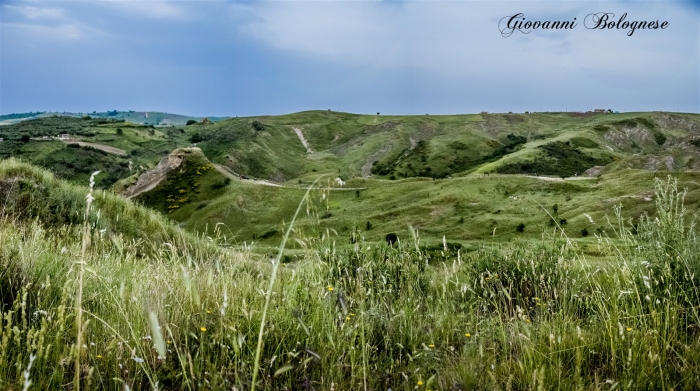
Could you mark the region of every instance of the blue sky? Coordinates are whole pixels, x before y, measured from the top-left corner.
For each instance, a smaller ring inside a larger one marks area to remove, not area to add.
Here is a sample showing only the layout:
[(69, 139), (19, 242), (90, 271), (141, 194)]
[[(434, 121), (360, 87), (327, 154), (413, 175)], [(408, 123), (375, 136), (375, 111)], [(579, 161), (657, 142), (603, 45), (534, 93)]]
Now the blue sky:
[[(268, 1), (264, 2), (180, 1), (1, 1), (0, 9), (0, 114), (33, 111), (87, 112), (113, 110), (163, 111), (200, 116), (238, 116), (278, 114), (315, 109), (329, 109), (356, 113), (419, 114), (585, 110), (607, 108), (623, 111), (671, 111), (700, 112), (700, 7), (697, 1), (556, 1), (352, 1)], [(584, 19), (589, 13), (612, 12), (617, 18), (626, 12), (628, 21), (649, 20), (669, 21), (666, 30), (637, 30), (630, 38), (624, 30), (588, 30), (581, 23), (571, 31), (536, 30), (502, 38), (497, 25), (501, 18), (521, 12), (531, 21)]]

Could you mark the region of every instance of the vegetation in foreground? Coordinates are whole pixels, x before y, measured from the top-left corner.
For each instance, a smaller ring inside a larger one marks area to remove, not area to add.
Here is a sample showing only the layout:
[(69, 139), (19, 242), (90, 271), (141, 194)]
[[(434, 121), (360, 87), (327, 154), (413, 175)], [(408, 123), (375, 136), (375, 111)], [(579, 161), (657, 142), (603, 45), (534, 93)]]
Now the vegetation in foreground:
[[(700, 382), (700, 349), (697, 281), (700, 245), (674, 180), (655, 182), (655, 218), (643, 217), (634, 228), (617, 213), (598, 240), (598, 250), (613, 257), (609, 263), (590, 263), (567, 237), (543, 235), (540, 240), (494, 246), (486, 244), (467, 254), (452, 253), (445, 242), (442, 257), (426, 257), (418, 236), (389, 245), (364, 242), (361, 236), (351, 248), (336, 246), (332, 230), (319, 238), (295, 232), (292, 238), (308, 248), (303, 260), (282, 267), (269, 293), (271, 264), (256, 260), (254, 254), (218, 249), (209, 239), (190, 236), (148, 210), (105, 192), (91, 193), (92, 208), (86, 215), (88, 189), (58, 181), (42, 170), (11, 160), (0, 162), (0, 191), (3, 201), (0, 229), (0, 296), (1, 300), (0, 353), (0, 388), (7, 389), (178, 389), (311, 389), (319, 390), (600, 389), (695, 389)], [(266, 297), (270, 300), (263, 331), (257, 384), (251, 384)], [(317, 209), (309, 196), (306, 201), (311, 213)]]

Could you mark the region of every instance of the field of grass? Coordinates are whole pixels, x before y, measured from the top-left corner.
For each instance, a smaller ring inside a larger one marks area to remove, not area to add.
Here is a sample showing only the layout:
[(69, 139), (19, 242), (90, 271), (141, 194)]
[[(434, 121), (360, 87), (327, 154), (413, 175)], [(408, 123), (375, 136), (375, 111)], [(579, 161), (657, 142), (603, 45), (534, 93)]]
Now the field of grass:
[[(601, 186), (611, 206), (623, 201), (627, 190), (606, 183), (540, 182), (527, 178), (498, 182), (462, 180), (465, 187), (427, 196), (419, 186), (425, 179), (405, 179), (356, 193), (318, 190), (278, 189), (232, 182), (241, 198), (241, 214), (253, 208), (273, 208), (281, 233), (286, 231), (299, 204), (302, 215), (317, 216), (293, 226), (288, 242), (299, 248), (296, 258), (279, 266), (280, 255), (272, 263), (243, 246), (235, 250), (218, 245), (226, 233), (220, 225), (208, 235), (193, 236), (156, 213), (113, 194), (58, 180), (44, 170), (11, 159), (0, 162), (0, 360), (0, 389), (145, 389), (454, 390), (483, 389), (530, 390), (695, 389), (700, 382), (700, 324), (697, 276), (700, 271), (700, 243), (684, 201), (697, 196), (697, 188), (685, 195), (672, 178), (650, 182), (643, 194), (654, 217), (640, 216), (630, 224), (616, 208), (591, 212), (591, 217), (605, 232), (591, 231), (591, 241), (573, 240), (567, 226), (539, 229), (539, 235), (509, 242), (477, 241), (469, 251), (456, 251), (450, 240), (427, 249), (421, 238), (422, 229), (399, 235), (399, 242), (368, 241), (375, 227), (354, 240), (333, 231), (344, 211), (331, 208), (332, 217), (322, 218), (327, 206), (355, 197), (389, 209), (402, 207), (401, 193), (425, 197), (425, 207), (449, 205), (448, 192), (499, 191), (483, 197), (510, 200), (500, 192), (546, 194), (550, 186), (581, 187), (571, 200), (545, 204), (551, 214), (565, 217), (574, 210), (566, 204)], [(476, 212), (454, 228), (479, 225)], [(649, 173), (634, 172), (618, 177), (651, 178)], [(583, 247), (606, 259), (591, 259)], [(684, 173), (682, 184), (695, 181)], [(280, 202), (280, 190), (290, 201)], [(584, 212), (591, 205), (576, 204)]]

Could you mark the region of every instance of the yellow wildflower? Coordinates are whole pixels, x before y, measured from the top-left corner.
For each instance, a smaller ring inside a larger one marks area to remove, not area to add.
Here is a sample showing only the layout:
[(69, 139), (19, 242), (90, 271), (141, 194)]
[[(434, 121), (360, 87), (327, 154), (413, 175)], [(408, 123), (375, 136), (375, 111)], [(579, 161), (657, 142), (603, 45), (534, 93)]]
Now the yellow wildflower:
[(631, 327), (627, 327), (626, 329), (628, 332), (632, 331), (632, 328)]
[(102, 359), (102, 355), (97, 354), (99, 355), (95, 356), (99, 359)]
[(434, 344), (430, 344), (429, 347), (429, 348), (433, 348), (436, 346)]
[(417, 383), (417, 386), (422, 386), (423, 384), (423, 383), (420, 379)]
[(208, 330), (204, 327), (202, 327), (199, 329), (203, 332), (206, 332)]
[(329, 285), (328, 288), (327, 286), (328, 291), (332, 291), (335, 289), (333, 287)]
[(345, 320), (346, 318), (346, 322), (347, 321), (351, 320), (350, 316), (346, 316)]
[(471, 336), (471, 334), (469, 333), (465, 333), (465, 337), (470, 338)]

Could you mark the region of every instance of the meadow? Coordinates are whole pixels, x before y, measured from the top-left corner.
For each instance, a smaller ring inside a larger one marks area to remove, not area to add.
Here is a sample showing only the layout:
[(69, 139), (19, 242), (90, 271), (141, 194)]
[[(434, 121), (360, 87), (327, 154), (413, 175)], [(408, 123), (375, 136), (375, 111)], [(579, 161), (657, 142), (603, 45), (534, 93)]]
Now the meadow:
[[(337, 233), (324, 216), (335, 197), (358, 197), (352, 192), (342, 193), (303, 183), (308, 190), (287, 189), (296, 202), (274, 212), (279, 220), (278, 251), (262, 255), (245, 240), (232, 247), (221, 224), (202, 231), (186, 231), (159, 213), (107, 191), (57, 179), (51, 173), (15, 159), (0, 160), (0, 319), (0, 388), (12, 390), (53, 389), (178, 390), (182, 389), (279, 390), (454, 390), (485, 389), (520, 390), (572, 389), (577, 390), (696, 389), (700, 381), (700, 332), (698, 276), (700, 248), (693, 216), (684, 206), (685, 193), (672, 176), (649, 181), (650, 205), (631, 221), (625, 207), (586, 215), (582, 204), (576, 216), (599, 228), (585, 238), (574, 238), (550, 205), (527, 206), (550, 216), (555, 223), (526, 228), (530, 234), (519, 240), (475, 241), (469, 249), (455, 247), (447, 240), (462, 236), (443, 226), (443, 242), (426, 246), (415, 226), (391, 245), (361, 225), (351, 235)], [(487, 230), (475, 216), (465, 215), (461, 226)], [(295, 247), (295, 259), (283, 263), (286, 244)], [(680, 183), (694, 183), (692, 174)], [(419, 179), (403, 179), (408, 186)], [(523, 183), (541, 183), (523, 177)], [(478, 180), (470, 184), (478, 193)]]

